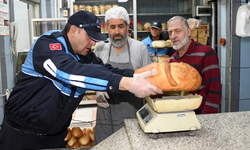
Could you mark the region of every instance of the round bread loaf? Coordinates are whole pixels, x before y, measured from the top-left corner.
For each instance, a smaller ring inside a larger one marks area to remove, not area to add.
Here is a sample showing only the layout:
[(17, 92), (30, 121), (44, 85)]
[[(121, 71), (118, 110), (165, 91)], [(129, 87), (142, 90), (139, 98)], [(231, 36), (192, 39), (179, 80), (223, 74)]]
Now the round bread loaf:
[(72, 130), (72, 135), (75, 137), (81, 137), (82, 135), (83, 134), (81, 129), (79, 128), (81, 127), (73, 127)]
[(169, 63), (168, 61), (164, 61), (166, 62), (158, 63), (155, 62), (136, 70), (134, 74), (138, 74), (147, 71), (151, 71), (155, 68), (157, 70), (157, 74), (154, 76), (148, 78), (149, 82), (154, 85), (156, 86), (163, 91), (194, 91), (198, 89), (200, 87), (202, 79), (198, 71), (194, 68), (188, 64), (183, 62), (177, 63), (179, 62)]

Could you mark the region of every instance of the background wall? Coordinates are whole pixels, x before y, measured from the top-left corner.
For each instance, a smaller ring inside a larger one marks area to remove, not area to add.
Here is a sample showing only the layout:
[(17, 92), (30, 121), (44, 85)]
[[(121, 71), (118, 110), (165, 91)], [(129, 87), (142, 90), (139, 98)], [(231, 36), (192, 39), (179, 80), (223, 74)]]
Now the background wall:
[(219, 55), (222, 83), (222, 103), (221, 108), (222, 112), (237, 111), (243, 111), (250, 110), (250, 91), (249, 93), (250, 85), (250, 63), (249, 59), (250, 53), (249, 46), (250, 48), (250, 38), (244, 38), (238, 37), (235, 33), (236, 17), (238, 8), (242, 5), (246, 4), (246, 0), (219, 0), (218, 3), (218, 44), (221, 37), (226, 39), (226, 46), (218, 46), (218, 57)]

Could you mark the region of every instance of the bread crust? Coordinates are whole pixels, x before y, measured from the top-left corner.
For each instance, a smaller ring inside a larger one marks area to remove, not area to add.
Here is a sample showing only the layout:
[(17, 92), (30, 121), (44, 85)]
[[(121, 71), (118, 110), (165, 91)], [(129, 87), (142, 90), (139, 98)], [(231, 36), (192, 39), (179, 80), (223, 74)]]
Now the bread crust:
[(163, 48), (168, 47), (172, 47), (172, 44), (170, 40), (165, 40), (167, 41), (161, 40), (157, 40), (152, 42), (152, 47), (157, 48)]
[(181, 63), (176, 62), (170, 63), (166, 61), (165, 62), (157, 63), (152, 63), (142, 68), (136, 70), (134, 74), (138, 74), (147, 71), (151, 71), (155, 68), (157, 70), (157, 74), (153, 77), (149, 77), (148, 79), (150, 83), (156, 86), (163, 91), (194, 91), (198, 89), (200, 87), (202, 79), (198, 71), (187, 63), (179, 62)]

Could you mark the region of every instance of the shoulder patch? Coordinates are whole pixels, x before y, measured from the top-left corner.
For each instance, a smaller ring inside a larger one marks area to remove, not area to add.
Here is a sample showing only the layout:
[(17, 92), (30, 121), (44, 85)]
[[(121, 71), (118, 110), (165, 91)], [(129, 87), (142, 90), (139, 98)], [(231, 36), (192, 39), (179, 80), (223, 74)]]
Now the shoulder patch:
[(55, 43), (48, 45), (50, 46), (50, 50), (62, 50), (61, 44), (59, 43)]

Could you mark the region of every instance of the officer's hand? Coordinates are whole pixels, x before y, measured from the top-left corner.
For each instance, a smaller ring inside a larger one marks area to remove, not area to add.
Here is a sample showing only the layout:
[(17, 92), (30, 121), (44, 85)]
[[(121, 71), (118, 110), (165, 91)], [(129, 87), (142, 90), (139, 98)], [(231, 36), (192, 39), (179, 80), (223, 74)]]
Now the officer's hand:
[(107, 100), (108, 99), (110, 98), (107, 92), (96, 92), (96, 98), (97, 104), (99, 107), (108, 108), (109, 106), (109, 104)]
[(132, 93), (136, 96), (140, 98), (142, 98), (151, 95), (161, 94), (164, 92), (158, 88), (150, 83), (147, 78), (153, 76), (157, 74), (157, 71), (154, 69), (151, 71), (144, 72), (140, 74), (134, 74), (134, 80), (132, 85), (129, 90)]

